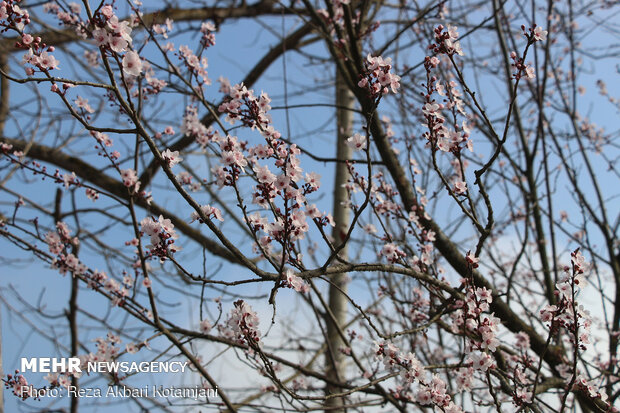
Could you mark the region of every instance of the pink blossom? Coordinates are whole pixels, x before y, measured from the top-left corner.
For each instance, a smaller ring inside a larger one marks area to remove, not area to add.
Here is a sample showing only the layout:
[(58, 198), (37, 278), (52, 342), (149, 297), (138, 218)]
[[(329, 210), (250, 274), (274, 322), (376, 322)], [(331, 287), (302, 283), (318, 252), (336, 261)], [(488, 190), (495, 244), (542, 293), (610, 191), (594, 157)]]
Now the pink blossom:
[(42, 68), (40, 69), (47, 69), (51, 70), (57, 68), (58, 68), (59, 62), (55, 57), (47, 52), (42, 52), (38, 57), (36, 60), (37, 64)]
[(320, 175), (314, 172), (310, 172), (305, 175), (305, 183), (309, 185), (310, 185), (310, 187), (314, 189), (318, 189), (320, 186)]
[(25, 33), (22, 36), (22, 44), (25, 45), (30, 45), (33, 41), (34, 39), (31, 34)]
[(206, 320), (202, 320), (200, 323), (199, 329), (201, 333), (205, 334), (209, 333), (212, 327), (211, 323), (208, 320), (204, 319)]
[(78, 95), (76, 101), (75, 99), (75, 103), (78, 108), (82, 108), (85, 112), (90, 113), (94, 113), (94, 109), (89, 105), (88, 100), (83, 98)]
[(109, 40), (109, 35), (107, 31), (105, 29), (101, 28), (97, 28), (92, 31), (92, 35), (95, 42), (97, 46), (105, 46), (108, 44)]
[(305, 293), (310, 290), (310, 286), (300, 277), (295, 274), (291, 269), (287, 269), (285, 275), (286, 282), (288, 286), (292, 288), (298, 292)]
[(113, 9), (111, 5), (104, 5), (104, 6), (100, 8), (100, 13), (108, 19), (112, 17), (114, 14)]
[[(217, 219), (223, 223), (224, 219), (219, 208), (208, 205), (204, 205), (200, 207), (201, 212), (209, 219), (213, 216), (213, 218)], [(194, 210), (191, 214), (191, 222), (198, 220), (199, 222), (203, 222), (199, 214)]]
[(454, 192), (459, 195), (464, 194), (467, 192), (467, 185), (465, 182), (458, 180), (460, 181), (456, 181), (454, 185)]
[(126, 187), (131, 188), (135, 187), (135, 186), (138, 182), (138, 178), (135, 170), (131, 169), (123, 169), (125, 170), (121, 170), (121, 176), (123, 180), (123, 183)]
[[(128, 42), (123, 37), (119, 36), (110, 36), (108, 39), (108, 43), (110, 47), (113, 51), (117, 53), (121, 53), (125, 51), (126, 50), (128, 46)], [(124, 65), (124, 61), (123, 59), (123, 63)]]
[(261, 183), (265, 183), (270, 184), (274, 183), (276, 179), (276, 176), (270, 171), (268, 166), (266, 165), (264, 166), (258, 166), (254, 168), (256, 175), (257, 180)]
[(162, 156), (167, 163), (168, 163), (169, 167), (173, 167), (175, 165), (179, 163), (183, 160), (183, 158), (179, 156), (179, 152), (177, 151), (170, 151), (170, 149), (166, 149), (166, 150), (162, 152)]
[(536, 76), (535, 72), (535, 68), (531, 66), (527, 66), (525, 70), (526, 74), (527, 77), (531, 79), (535, 78)]
[(533, 38), (537, 41), (542, 41), (546, 40), (546, 37), (548, 33), (547, 31), (542, 29), (542, 27), (538, 26), (537, 25), (533, 31)]
[(467, 262), (473, 267), (471, 268), (478, 268), (478, 266), (479, 258), (474, 256), (471, 252), (472, 251), (468, 251), (466, 258)]
[(134, 354), (138, 352), (139, 350), (138, 346), (134, 343), (127, 343), (125, 347), (128, 354)]
[(234, 307), (230, 312), (227, 320), (224, 326), (220, 327), (220, 330), (226, 338), (233, 339), (242, 342), (249, 340), (257, 343), (260, 339), (261, 334), (258, 329), (259, 323), (259, 319), (256, 313), (254, 312), (249, 304), (243, 300), (239, 300), (234, 303)]
[(347, 138), (346, 142), (347, 146), (348, 146), (357, 151), (365, 149), (367, 145), (366, 141), (366, 137), (359, 134), (360, 133), (355, 133), (355, 134), (348, 138)]
[(138, 54), (134, 51), (130, 51), (125, 54), (122, 61), (122, 64), (124, 72), (130, 75), (138, 77), (142, 71), (142, 62)]
[(467, 361), (473, 364), (473, 368), (480, 371), (485, 372), (493, 365), (493, 361), (491, 356), (489, 354), (481, 352), (471, 353), (468, 358)]

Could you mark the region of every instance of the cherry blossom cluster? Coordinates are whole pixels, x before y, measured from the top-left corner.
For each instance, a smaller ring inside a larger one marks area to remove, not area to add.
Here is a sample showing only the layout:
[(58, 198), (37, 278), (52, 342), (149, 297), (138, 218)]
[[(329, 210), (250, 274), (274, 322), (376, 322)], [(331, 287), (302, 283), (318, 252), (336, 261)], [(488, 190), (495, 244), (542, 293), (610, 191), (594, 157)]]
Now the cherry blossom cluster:
[(193, 181), (193, 177), (190, 173), (186, 171), (183, 171), (176, 175), (176, 177), (177, 181), (182, 185), (188, 187), (189, 190), (193, 192), (198, 191), (201, 187), (201, 183)]
[[(350, 39), (350, 35), (345, 25), (345, 8), (350, 4), (350, 0), (334, 0), (329, 3), (329, 9), (322, 8), (316, 10), (318, 16), (325, 24), (329, 31), (329, 35), (333, 37), (335, 46), (339, 49), (344, 49)], [(360, 40), (364, 38), (377, 30), (380, 25), (380, 21), (374, 21), (360, 27), (360, 14), (359, 10), (350, 10), (352, 15), (350, 21), (354, 33), (355, 41)]]
[(114, 11), (111, 5), (103, 5), (93, 17), (92, 22), (93, 28), (90, 33), (96, 45), (103, 50), (114, 52), (119, 54), (128, 51), (132, 44), (132, 39), (131, 35), (132, 29), (130, 22), (126, 21), (120, 21), (118, 17), (114, 13)]
[(3, 33), (10, 29), (13, 29), (21, 32), (26, 25), (30, 23), (30, 17), (28, 11), (19, 7), (21, 0), (4, 0), (0, 2), (0, 33)]
[(201, 121), (198, 116), (198, 108), (195, 106), (187, 106), (181, 127), (181, 133), (194, 138), (204, 151), (209, 142), (219, 142), (222, 138), (217, 130), (214, 130), (213, 127), (207, 127)]
[(365, 136), (360, 135), (359, 133), (356, 133), (348, 138), (347, 137), (346, 143), (349, 147), (356, 151), (358, 151), (366, 149), (367, 145), (367, 137)]
[[(439, 58), (426, 56), (424, 63), (427, 73), (427, 83), (425, 84), (426, 92), (423, 96), (425, 102), (422, 107), (422, 112), (428, 131), (423, 134), (433, 150), (439, 149), (444, 152), (450, 152), (458, 156), (465, 147), (473, 152), (473, 146), (472, 142), (469, 138), (469, 133), (470, 129), (466, 121), (462, 121), (460, 127), (456, 120), (457, 112), (466, 116), (464, 109), (464, 103), (461, 98), (462, 94), (458, 88), (456, 82), (452, 81), (444, 84), (431, 74), (433, 69), (439, 64)], [(454, 119), (454, 128), (446, 126), (446, 119), (442, 111), (447, 110), (451, 112)], [(437, 102), (433, 97), (434, 92), (443, 97), (443, 103)], [(462, 185), (459, 191), (462, 192)]]
[[(424, 194), (424, 190), (416, 185), (416, 192), (421, 195), (418, 201), (418, 205), (414, 205), (408, 214), (403, 213), (402, 208), (397, 199), (398, 193), (391, 183), (385, 180), (382, 172), (378, 172), (372, 175), (372, 181), (369, 193), (369, 202), (375, 213), (386, 218), (402, 220), (407, 229), (408, 233), (415, 236), (418, 242), (419, 255), (413, 254), (409, 255), (395, 241), (389, 234), (377, 235), (378, 230), (374, 225), (370, 224), (363, 226), (364, 231), (375, 238), (383, 244), (382, 248), (378, 251), (378, 257), (384, 257), (388, 262), (405, 264), (418, 271), (425, 272), (433, 261), (432, 254), (434, 250), (435, 232), (425, 228), (420, 221), (420, 217), (428, 218), (428, 214), (423, 210), (428, 201)], [(356, 171), (351, 162), (348, 167), (351, 176), (345, 187), (350, 195), (356, 192), (366, 192), (368, 185), (366, 178)], [(357, 206), (351, 202), (350, 206), (356, 211)]]
[(380, 56), (374, 57), (368, 54), (365, 62), (365, 72), (360, 74), (360, 79), (358, 83), (359, 87), (367, 90), (369, 94), (373, 99), (377, 99), (384, 95), (388, 94), (391, 90), (392, 93), (397, 93), (400, 86), (400, 76), (391, 73), (392, 65), (391, 58), (384, 59)]
[(528, 40), (528, 42), (533, 43), (539, 41), (545, 41), (548, 34), (548, 32), (541, 27), (535, 25), (526, 30), (526, 27), (522, 24), (521, 29), (524, 35)]
[(467, 341), (466, 347), (468, 356), (467, 361), (474, 370), (485, 372), (490, 368), (494, 368), (493, 358), (490, 353), (494, 353), (497, 349), (500, 343), (497, 337), (498, 330), (501, 324), (499, 319), (492, 314), (488, 314), (490, 304), (492, 303), (492, 298), (491, 291), (484, 287), (475, 287), (469, 286), (466, 293), (465, 300), (459, 300), (455, 305), (457, 309), (451, 314), (452, 320), (452, 329), (454, 333), (466, 333)]
[[(95, 44), (101, 52), (110, 56), (117, 56), (123, 54), (122, 61), (123, 73), (130, 76), (139, 76), (143, 69), (142, 61), (137, 53), (131, 49), (132, 45), (132, 21), (121, 21), (115, 14), (112, 5), (105, 4), (97, 9), (93, 17), (88, 24), (82, 23), (79, 15), (82, 7), (73, 3), (67, 11), (61, 9), (57, 4), (50, 2), (44, 6), (44, 10), (55, 15), (65, 25), (74, 27), (77, 34), (83, 38), (92, 38)], [(96, 55), (90, 54), (90, 60), (96, 59)]]
[(215, 25), (211, 22), (203, 22), (201, 25), (200, 31), (202, 34), (201, 40), (201, 44), (206, 48), (210, 47), (215, 45), (216, 41), (215, 40), (215, 35), (214, 33), (217, 29)]
[[(15, 370), (15, 374), (7, 374), (7, 378), (1, 380), (4, 384), (5, 389), (10, 389), (13, 395), (22, 399), (25, 400), (33, 396), (33, 388), (29, 386), (27, 379), (21, 374), (19, 374), (19, 370)], [(0, 8), (0, 16), (2, 11)]]
[(135, 170), (131, 168), (127, 168), (120, 171), (122, 180), (124, 185), (129, 189), (131, 193), (137, 193), (141, 185)]
[(27, 50), (22, 59), (22, 64), (29, 64), (33, 67), (25, 67), (27, 75), (32, 76), (36, 71), (45, 72), (58, 68), (59, 62), (52, 54), (55, 50), (54, 46), (49, 46), (43, 42), (39, 36), (33, 36), (25, 31), (27, 25), (31, 23), (28, 11), (19, 7), (20, 0), (9, 0), (0, 2), (0, 33), (10, 30), (16, 31), (20, 38), (15, 44), (15, 48)]
[[(48, 2), (43, 5), (43, 9), (45, 13), (55, 14), (59, 21), (68, 26), (75, 26), (79, 23), (80, 19), (81, 5), (77, 3), (73, 2), (69, 3), (67, 8), (62, 8), (55, 2)], [(78, 35), (82, 35), (84, 33), (79, 29), (77, 32)]]
[[(105, 337), (99, 337), (94, 340), (96, 344), (96, 352), (77, 356), (80, 360), (80, 368), (82, 371), (86, 371), (89, 362), (109, 362), (114, 360), (119, 356), (121, 339), (118, 335), (108, 332)], [(71, 384), (70, 377), (73, 376), (80, 378), (81, 372), (55, 372), (49, 374), (43, 378), (49, 382), (52, 387), (67, 387)], [(132, 344), (133, 348), (137, 349), (136, 345)]]
[[(204, 205), (200, 207), (200, 209), (203, 215), (209, 219), (214, 218), (222, 222), (224, 221), (224, 219), (219, 208), (208, 205)], [(191, 223), (197, 220), (201, 223), (204, 223), (204, 221), (199, 214), (195, 210), (191, 214)]]
[(114, 165), (121, 156), (120, 152), (115, 150), (110, 153), (109, 154), (107, 148), (113, 147), (113, 141), (107, 134), (96, 131), (91, 131), (91, 134), (97, 142), (95, 149), (98, 150), (98, 155), (107, 158), (111, 160)]
[[(397, 386), (395, 390), (391, 390), (395, 397), (419, 403), (423, 405), (432, 405), (438, 407), (442, 412), (457, 413), (461, 413), (464, 411), (452, 401), (452, 397), (447, 392), (447, 383), (436, 374), (432, 375), (430, 381), (426, 378), (423, 365), (412, 352), (405, 353), (389, 341), (375, 342), (375, 357), (382, 362), (387, 369), (395, 369), (399, 371), (399, 375), (405, 384), (401, 386)], [(418, 385), (416, 393), (411, 391), (410, 386), (417, 383)]]
[(225, 324), (219, 326), (220, 332), (225, 338), (238, 341), (240, 343), (246, 343), (250, 345), (255, 345), (259, 343), (261, 334), (258, 328), (260, 321), (257, 315), (248, 303), (243, 300), (234, 301), (234, 306), (231, 310)]
[[(603, 128), (592, 122), (587, 118), (583, 118), (578, 114), (574, 115), (579, 122), (579, 128), (581, 133), (591, 144), (596, 152), (596, 153), (601, 154), (606, 144), (610, 143), (610, 140), (608, 136), (607, 131)], [(610, 102), (614, 103), (612, 97), (610, 97)], [(620, 109), (620, 105), (618, 105), (619, 110)]]
[(162, 152), (162, 157), (169, 167), (171, 168), (182, 161), (184, 159), (179, 155), (179, 151), (172, 151), (169, 149), (167, 149)]
[(175, 230), (171, 220), (160, 215), (157, 219), (150, 217), (144, 218), (140, 223), (141, 235), (146, 235), (150, 237), (150, 243), (145, 247), (148, 251), (148, 257), (158, 257), (162, 263), (165, 259), (181, 249), (175, 242), (179, 237)]
[(332, 16), (330, 16), (330, 11), (323, 9), (318, 9), (316, 13), (328, 23), (328, 24), (342, 26), (344, 22), (344, 6), (350, 4), (350, 0), (335, 0), (331, 2), (331, 8)]
[[(241, 83), (228, 88), (228, 99), (221, 104), (218, 109), (220, 113), (224, 113), (228, 116), (224, 119), (233, 126), (238, 119), (245, 126), (253, 129), (257, 128), (262, 131), (266, 138), (268, 137), (277, 139), (280, 135), (273, 128), (269, 129), (272, 117), (266, 113), (271, 109), (270, 104), (271, 100), (267, 94), (263, 92), (259, 97), (256, 97), (253, 90), (248, 90), (246, 86)], [(276, 132), (277, 136), (271, 136)]]
[(577, 249), (571, 253), (571, 265), (564, 268), (564, 277), (556, 283), (556, 289), (555, 294), (560, 300), (554, 305), (549, 304), (540, 311), (541, 319), (549, 326), (552, 331), (556, 331), (560, 328), (563, 328), (574, 334), (572, 341), (575, 349), (586, 350), (586, 345), (590, 343), (590, 329), (592, 322), (590, 314), (584, 307), (576, 302), (576, 297), (578, 293), (586, 284), (585, 277), (585, 273), (587, 269), (587, 264), (581, 252)]
[(610, 95), (609, 91), (608, 91), (606, 83), (601, 79), (599, 79), (596, 83), (600, 95), (606, 97), (609, 101), (611, 103), (620, 109), (620, 99), (615, 98), (614, 96)]
[(295, 274), (294, 270), (286, 269), (284, 276), (284, 286), (291, 288), (298, 292), (305, 293), (310, 291), (310, 286), (302, 278)]
[(449, 56), (456, 54), (461, 56), (464, 54), (459, 41), (458, 42), (459, 34), (456, 26), (448, 25), (447, 29), (442, 25), (438, 25), (434, 30), (435, 42), (428, 47), (436, 54), (445, 54)]
[(606, 391), (600, 387), (598, 383), (600, 380), (595, 379), (593, 380), (589, 380), (585, 377), (580, 374), (576, 376), (575, 387), (579, 388), (584, 391), (590, 398), (595, 400), (598, 399), (607, 404), (608, 408), (607, 412), (614, 413), (618, 413), (620, 410), (617, 406), (611, 406), (608, 400), (608, 396)]
[(525, 63), (523, 58), (518, 56), (516, 52), (512, 51), (510, 54), (510, 58), (512, 61), (511, 65), (515, 71), (512, 76), (515, 80), (520, 79), (524, 74), (527, 78), (532, 79), (536, 77), (536, 72), (534, 67)]
[(85, 274), (88, 268), (74, 255), (72, 251), (79, 243), (77, 238), (71, 236), (71, 231), (65, 223), (59, 221), (56, 225), (56, 231), (51, 231), (45, 234), (45, 238), (49, 251), (56, 256), (52, 262), (52, 268), (57, 269), (63, 276), (68, 272), (75, 274)]
[(396, 244), (389, 242), (384, 245), (378, 255), (385, 257), (389, 263), (396, 263), (407, 256), (407, 254), (399, 248)]
[(206, 57), (202, 57), (196, 56), (192, 50), (187, 46), (183, 45), (179, 47), (178, 58), (183, 62), (192, 75), (196, 77), (199, 81), (200, 85), (210, 85), (211, 81), (208, 76), (207, 69), (208, 65), (208, 61)]
[[(262, 255), (271, 255), (271, 243), (274, 241), (280, 244), (286, 261), (296, 263), (295, 241), (303, 239), (309, 228), (307, 218), (314, 220), (319, 226), (334, 225), (332, 215), (322, 213), (313, 205), (308, 205), (306, 197), (320, 188), (320, 175), (313, 172), (303, 174), (299, 158), (301, 151), (295, 144), (289, 145), (281, 139), (281, 135), (271, 124), (271, 118), (268, 112), (270, 108), (270, 99), (264, 91), (258, 98), (241, 83), (230, 88), (226, 82), (221, 80), (222, 88), (228, 92), (228, 99), (220, 105), (219, 111), (227, 114), (226, 120), (232, 124), (239, 121), (245, 126), (259, 131), (266, 143), (251, 146), (234, 136), (224, 136), (201, 129), (197, 131), (204, 136), (203, 141), (218, 143), (220, 151), (220, 165), (212, 169), (219, 187), (230, 186), (235, 188), (242, 172), (249, 166), (256, 183), (252, 197), (253, 203), (271, 211), (275, 217), (272, 223), (258, 212), (246, 216), (246, 221), (254, 232), (263, 231), (266, 235), (258, 237), (254, 248)], [(276, 171), (272, 171), (267, 164), (261, 165), (260, 160), (269, 160), (275, 164)], [(195, 117), (191, 111), (188, 120)], [(277, 198), (282, 200), (278, 206)]]
[[(12, 151), (13, 147), (12, 145), (5, 143), (0, 143), (0, 154), (5, 155), (8, 161), (21, 165), (21, 167), (31, 170), (34, 175), (42, 175), (44, 180), (46, 176), (53, 179), (55, 183), (62, 184), (66, 189), (72, 186), (81, 187), (83, 186), (74, 172), (70, 173), (61, 174), (59, 170), (56, 170), (53, 175), (48, 173), (46, 167), (35, 161), (28, 163), (23, 162), (24, 153), (21, 151)], [(86, 196), (95, 202), (99, 197), (99, 192), (95, 189), (91, 187), (86, 187), (85, 190)], [(108, 157), (112, 160), (114, 160), (120, 156), (115, 150), (111, 155), (99, 153), (101, 155)], [(143, 193), (140, 195), (143, 196), (149, 201), (150, 195)], [(104, 134), (99, 134), (105, 137), (108, 137)]]
[(75, 256), (72, 251), (79, 245), (78, 237), (72, 236), (70, 228), (63, 222), (58, 221), (56, 225), (56, 230), (47, 232), (44, 236), (44, 240), (47, 245), (49, 250), (54, 256), (52, 263), (52, 268), (56, 269), (63, 275), (70, 271), (74, 276), (80, 276), (84, 278), (89, 288), (97, 290), (101, 287), (112, 295), (111, 304), (118, 306), (123, 305), (125, 298), (128, 297), (130, 289), (133, 285), (133, 278), (124, 272), (123, 282), (119, 282), (109, 276), (103, 271), (90, 269)]
[(173, 29), (173, 20), (169, 18), (166, 18), (164, 24), (153, 24), (152, 28), (153, 32), (157, 34), (162, 36), (165, 39), (169, 38), (168, 37), (168, 33), (172, 31)]

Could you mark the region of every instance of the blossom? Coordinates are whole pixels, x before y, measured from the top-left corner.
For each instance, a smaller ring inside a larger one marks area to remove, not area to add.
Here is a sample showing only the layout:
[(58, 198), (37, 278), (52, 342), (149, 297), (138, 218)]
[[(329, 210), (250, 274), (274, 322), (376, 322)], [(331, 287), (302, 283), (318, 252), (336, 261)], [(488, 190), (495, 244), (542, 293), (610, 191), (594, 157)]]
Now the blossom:
[(75, 101), (76, 107), (81, 108), (85, 111), (89, 113), (94, 113), (94, 109), (89, 105), (88, 100), (83, 98), (78, 95), (76, 100)]
[(366, 69), (364, 73), (362, 73), (358, 86), (362, 88), (369, 89), (370, 94), (374, 97), (389, 93), (390, 89), (393, 93), (397, 93), (400, 86), (400, 78), (398, 75), (391, 73), (392, 65), (391, 58), (382, 59), (384, 58), (380, 56), (373, 57), (368, 53), (366, 60)]
[(167, 218), (164, 218), (162, 214), (158, 218), (158, 222), (162, 230), (172, 234), (174, 232), (173, 227), (174, 229), (174, 224), (172, 224), (171, 220)]
[(532, 400), (532, 392), (527, 391), (525, 388), (521, 388), (516, 390), (516, 398), (525, 403), (530, 403)]
[(466, 260), (472, 267), (473, 268), (478, 268), (478, 266), (479, 258), (475, 256), (469, 250), (466, 256)]
[(286, 284), (293, 289), (298, 292), (304, 293), (310, 291), (310, 286), (300, 277), (295, 274), (291, 269), (287, 269), (285, 273)]
[(256, 176), (257, 180), (261, 183), (271, 184), (275, 182), (276, 178), (276, 176), (270, 171), (268, 166), (264, 165), (266, 166), (256, 166), (254, 169)]
[(128, 42), (123, 37), (119, 36), (109, 36), (108, 41), (109, 45), (112, 50), (118, 53), (122, 53), (126, 50), (128, 46)]
[(126, 347), (126, 349), (127, 353), (132, 354), (134, 354), (138, 352), (139, 351), (139, 347), (134, 343), (127, 343), (125, 347)]
[(92, 200), (93, 202), (96, 201), (99, 197), (99, 193), (95, 190), (90, 188), (86, 188), (85, 192), (88, 199)]
[(535, 72), (535, 68), (531, 66), (527, 66), (525, 69), (526, 75), (528, 78), (532, 79), (536, 77)]
[(490, 290), (485, 287), (479, 287), (478, 289), (477, 287), (475, 294), (476, 296), (479, 301), (485, 301), (490, 304), (492, 301), (492, 295)]
[(471, 391), (473, 384), (473, 376), (474, 370), (471, 368), (459, 368), (456, 373), (456, 382), (458, 391), (467, 391), (467, 392)]
[(522, 350), (526, 350), (530, 348), (530, 339), (526, 332), (520, 332), (515, 335), (516, 339), (515, 347)]
[[(201, 212), (208, 218), (210, 219), (212, 216), (222, 222), (224, 221), (224, 219), (219, 208), (208, 205), (204, 205), (200, 207)], [(191, 214), (191, 222), (198, 220), (199, 222), (203, 222), (198, 212), (194, 211)]]
[(30, 45), (33, 41), (34, 39), (31, 34), (25, 33), (22, 36), (22, 44), (25, 45)]
[(310, 187), (314, 189), (318, 189), (320, 186), (320, 175), (314, 172), (310, 172), (305, 174), (305, 183), (309, 185)]
[(60, 375), (58, 378), (58, 383), (60, 387), (70, 388), (68, 387), (71, 385), (71, 381), (69, 379), (66, 375)]
[(441, 105), (436, 103), (426, 103), (423, 107), (423, 114), (426, 116), (436, 116), (442, 118), (441, 114), (437, 112), (441, 109)]
[(142, 62), (138, 54), (134, 51), (130, 51), (125, 54), (122, 61), (122, 65), (124, 72), (130, 75), (135, 76), (139, 76), (142, 71)]
[(224, 326), (221, 327), (221, 331), (226, 338), (235, 339), (241, 342), (248, 340), (259, 342), (261, 333), (258, 328), (260, 322), (256, 312), (254, 312), (249, 304), (243, 300), (234, 301), (234, 307), (230, 312), (227, 320)]
[(41, 69), (47, 69), (51, 70), (57, 68), (58, 68), (59, 62), (55, 57), (47, 52), (43, 52), (36, 58), (36, 62)]
[(108, 19), (110, 19), (114, 14), (113, 9), (111, 5), (104, 5), (104, 6), (100, 8), (100, 13)]
[(471, 353), (468, 358), (467, 361), (472, 363), (475, 370), (479, 370), (483, 372), (487, 371), (489, 367), (491, 367), (493, 363), (492, 358), (489, 354), (480, 352), (478, 353)]
[(378, 255), (385, 256), (389, 263), (393, 263), (397, 262), (401, 258), (407, 256), (396, 244), (392, 243), (386, 243), (382, 248)]
[(533, 36), (534, 40), (539, 41), (545, 41), (548, 33), (547, 31), (542, 29), (542, 27), (538, 26), (537, 25), (533, 31)]
[(460, 181), (456, 181), (454, 185), (454, 192), (459, 195), (464, 194), (467, 192), (467, 185), (465, 182), (458, 180)]
[(365, 149), (367, 145), (366, 141), (366, 137), (363, 136), (358, 133), (357, 132), (346, 140), (347, 147), (348, 146), (357, 151)]
[(210, 331), (212, 327), (211, 323), (207, 320), (205, 319), (200, 322), (199, 329), (201, 333), (206, 334)]
[(179, 156), (179, 152), (177, 151), (170, 151), (170, 149), (166, 149), (166, 150), (162, 152), (162, 156), (167, 162), (170, 167), (172, 167), (177, 164), (183, 160), (183, 158)]
[(123, 184), (127, 187), (131, 189), (137, 190), (139, 187), (139, 183), (136, 171), (130, 168), (128, 169), (121, 170), (121, 176), (123, 180)]

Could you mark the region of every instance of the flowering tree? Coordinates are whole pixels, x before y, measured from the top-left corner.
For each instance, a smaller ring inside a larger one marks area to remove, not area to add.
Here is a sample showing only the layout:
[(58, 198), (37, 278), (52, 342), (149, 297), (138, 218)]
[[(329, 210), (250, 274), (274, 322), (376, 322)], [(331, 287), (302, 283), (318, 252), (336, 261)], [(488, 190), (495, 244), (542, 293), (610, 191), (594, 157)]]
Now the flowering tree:
[[(4, 261), (32, 257), (55, 270), (37, 280), (44, 285), (70, 285), (33, 303), (7, 281), (2, 300), (12, 319), (38, 318), (36, 333), (65, 357), (79, 357), (83, 366), (92, 361), (174, 358), (190, 362), (190, 379), (219, 392), (216, 398), (163, 401), (153, 397), (127, 399), (127, 408), (179, 411), (189, 405), (210, 405), (226, 411), (300, 410), (351, 411), (619, 411), (620, 271), (616, 125), (610, 122), (620, 107), (603, 80), (614, 75), (606, 61), (617, 56), (614, 2), (373, 2), (362, 0), (259, 2), (215, 1), (207, 7), (189, 2), (33, 2), (6, 0), (0, 2), (2, 210), (0, 234), (10, 253)], [(112, 374), (91, 378), (67, 370), (49, 374), (44, 384), (28, 387), (28, 373), (5, 374), (3, 381), (16, 397), (32, 402), (40, 388), (79, 387), (88, 379), (131, 387), (136, 377)], [(276, 40), (257, 39), (262, 56), (234, 52), (244, 42), (225, 33), (248, 30), (255, 21)], [(251, 65), (242, 77), (213, 72), (209, 65), (219, 60), (231, 66)], [(103, 401), (69, 398), (71, 412)], [(55, 303), (63, 309), (58, 314), (46, 309)], [(243, 377), (243, 390), (229, 379)]]

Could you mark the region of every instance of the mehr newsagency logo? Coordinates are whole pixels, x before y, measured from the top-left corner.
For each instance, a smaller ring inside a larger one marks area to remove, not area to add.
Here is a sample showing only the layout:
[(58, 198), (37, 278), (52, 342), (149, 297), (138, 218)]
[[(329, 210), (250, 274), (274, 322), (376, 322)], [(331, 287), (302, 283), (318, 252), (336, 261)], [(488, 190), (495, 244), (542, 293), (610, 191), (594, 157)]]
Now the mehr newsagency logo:
[[(67, 397), (92, 398), (108, 397), (125, 398), (179, 398), (199, 400), (219, 397), (217, 388), (213, 389), (199, 386), (181, 387), (177, 386), (149, 385), (138, 387), (132, 387), (121, 385), (110, 385), (104, 389), (96, 387), (80, 387), (72, 385), (70, 381), (59, 383), (50, 387), (37, 388), (28, 384), (23, 374), (18, 374), (13, 379), (13, 392), (20, 397), (46, 398)], [(84, 372), (89, 373), (124, 374), (147, 373), (184, 373), (190, 362), (172, 361), (143, 361), (139, 362), (119, 361), (89, 361), (85, 363), (79, 358), (67, 358), (36, 357), (32, 358), (20, 358), (20, 369), (17, 373), (48, 373), (47, 380), (50, 375), (55, 375), (59, 372), (78, 377)]]

